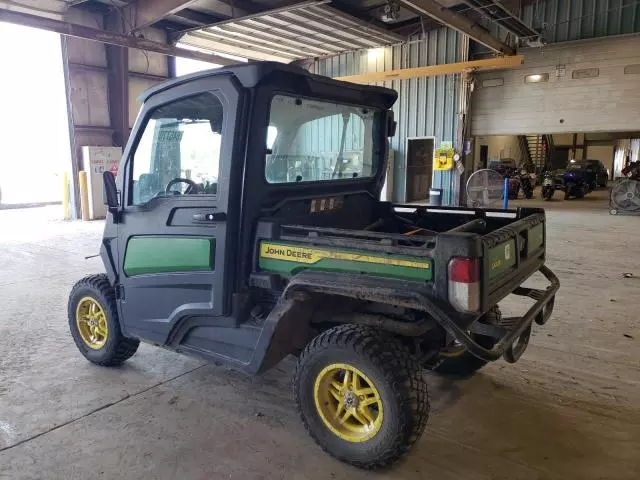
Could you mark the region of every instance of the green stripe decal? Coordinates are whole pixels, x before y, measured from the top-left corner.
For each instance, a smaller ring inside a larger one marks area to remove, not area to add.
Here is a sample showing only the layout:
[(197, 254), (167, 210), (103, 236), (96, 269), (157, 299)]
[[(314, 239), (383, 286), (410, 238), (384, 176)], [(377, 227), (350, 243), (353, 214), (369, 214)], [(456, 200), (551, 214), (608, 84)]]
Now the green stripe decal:
[(261, 270), (288, 275), (292, 275), (304, 270), (309, 270), (335, 272), (364, 273), (374, 275), (428, 281), (432, 279), (431, 259), (404, 255), (386, 255), (368, 251), (335, 249), (327, 247), (310, 247), (298, 244), (262, 242), (260, 246), (259, 266)]
[(515, 240), (510, 240), (494, 247), (489, 250), (489, 277), (495, 277), (513, 268), (516, 264), (516, 256), (517, 254), (515, 246)]
[(213, 271), (215, 255), (215, 238), (202, 237), (168, 236), (138, 236), (129, 238), (124, 261), (124, 271), (127, 276), (132, 276), (146, 274), (202, 271)]

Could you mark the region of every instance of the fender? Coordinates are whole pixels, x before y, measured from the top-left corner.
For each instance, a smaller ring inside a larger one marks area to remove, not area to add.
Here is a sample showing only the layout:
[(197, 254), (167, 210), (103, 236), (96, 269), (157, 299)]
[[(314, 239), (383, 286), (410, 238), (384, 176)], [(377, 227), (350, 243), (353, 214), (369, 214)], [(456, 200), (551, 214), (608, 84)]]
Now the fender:
[(488, 349), (475, 342), (468, 332), (481, 324), (474, 325), (484, 312), (471, 315), (465, 315), (454, 311), (436, 298), (430, 297), (432, 290), (430, 284), (392, 279), (371, 278), (361, 275), (339, 274), (320, 272), (304, 272), (293, 276), (282, 295), (285, 300), (303, 292), (313, 292), (355, 298), (360, 300), (377, 301), (423, 311), (437, 322), (445, 331), (468, 349), (470, 353), (484, 360), (493, 361), (503, 356), (509, 363), (515, 363), (524, 350), (530, 331), (531, 324), (534, 320), (539, 324), (544, 324), (551, 314), (556, 293), (559, 288), (559, 281), (550, 269), (543, 265), (538, 270), (550, 281), (550, 286), (543, 290), (526, 289), (521, 287), (514, 290), (512, 294), (529, 297), (537, 301), (524, 316), (509, 319), (512, 328), (500, 327), (489, 334), (499, 339), (492, 349)]
[(117, 242), (112, 239), (106, 238), (101, 242), (100, 255), (110, 283), (114, 288), (118, 280), (117, 270), (118, 272), (117, 263), (118, 256), (117, 247)]

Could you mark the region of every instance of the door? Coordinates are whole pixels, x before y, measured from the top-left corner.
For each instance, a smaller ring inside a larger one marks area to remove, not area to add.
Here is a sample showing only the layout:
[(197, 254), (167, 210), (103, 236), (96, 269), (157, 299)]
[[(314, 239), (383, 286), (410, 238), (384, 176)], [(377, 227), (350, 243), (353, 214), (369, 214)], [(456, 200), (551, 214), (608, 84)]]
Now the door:
[(172, 89), (151, 98), (143, 109), (137, 134), (128, 147), (126, 155), (122, 218), (118, 226), (118, 241), (120, 276), (119, 307), (121, 322), (127, 334), (162, 344), (166, 343), (170, 333), (181, 321), (194, 318), (202, 322), (215, 324), (229, 312), (228, 291), (232, 283), (227, 266), (230, 257), (225, 255), (228, 228), (227, 211), (230, 187), (229, 181), (238, 96), (232, 83), (224, 77), (211, 77)]
[(486, 169), (488, 165), (488, 145), (481, 145), (480, 148), (480, 162), (479, 169)]
[(565, 169), (569, 161), (569, 157), (570, 147), (556, 147), (553, 152), (553, 155), (551, 161), (553, 169)]
[(423, 138), (407, 138), (406, 160), (407, 164), (406, 175), (406, 202), (419, 201), (424, 201), (428, 199), (433, 173), (433, 165), (435, 137), (425, 137)]

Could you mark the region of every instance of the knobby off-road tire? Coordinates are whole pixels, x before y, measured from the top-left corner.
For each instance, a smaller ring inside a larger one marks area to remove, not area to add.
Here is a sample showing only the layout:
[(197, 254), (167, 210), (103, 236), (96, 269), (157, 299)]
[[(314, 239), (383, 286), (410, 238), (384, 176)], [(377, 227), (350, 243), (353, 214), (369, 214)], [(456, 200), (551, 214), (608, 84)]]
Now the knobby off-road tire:
[[(434, 370), (438, 373), (453, 375), (464, 377), (470, 376), (486, 365), (488, 362), (475, 356), (462, 347), (456, 349), (440, 353), (439, 363)], [(501, 310), (496, 306), (488, 312), (481, 321), (488, 324), (495, 325), (499, 323), (501, 318)], [(475, 341), (485, 348), (489, 349), (493, 347), (497, 341), (495, 338), (482, 335), (473, 335)]]
[[(325, 451), (340, 460), (361, 468), (373, 469), (389, 466), (403, 456), (420, 437), (427, 423), (429, 411), (427, 388), (421, 369), (401, 343), (383, 332), (367, 327), (349, 324), (338, 326), (326, 331), (312, 340), (300, 356), (294, 376), (293, 389), (299, 413), (308, 432)], [(347, 410), (355, 412), (347, 420), (341, 421)], [(347, 384), (354, 381), (357, 387), (352, 390)], [(350, 382), (344, 382), (348, 372)], [(343, 411), (338, 407), (343, 400)], [(341, 413), (339, 417), (330, 413)], [(357, 422), (358, 418), (367, 422)]]
[(116, 304), (115, 293), (105, 274), (96, 274), (84, 278), (77, 282), (70, 293), (68, 305), (68, 318), (71, 334), (80, 352), (91, 362), (103, 366), (114, 366), (119, 365), (135, 354), (139, 344), (138, 340), (127, 338), (122, 335), (118, 319)]

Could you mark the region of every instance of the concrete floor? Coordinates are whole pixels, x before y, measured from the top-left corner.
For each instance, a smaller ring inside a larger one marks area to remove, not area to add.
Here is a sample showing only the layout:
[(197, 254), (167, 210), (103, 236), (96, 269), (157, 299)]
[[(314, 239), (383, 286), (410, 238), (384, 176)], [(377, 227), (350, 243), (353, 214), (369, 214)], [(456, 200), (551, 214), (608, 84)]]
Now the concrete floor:
[[(604, 191), (581, 200), (544, 203), (549, 209), (548, 262), (563, 281), (553, 317), (544, 328), (538, 327), (523, 358), (513, 366), (499, 360), (468, 381), (454, 381), (429, 374), (432, 416), (426, 432), (406, 460), (387, 472), (368, 473), (346, 466), (325, 455), (306, 434), (295, 413), (288, 383), (293, 363), (289, 360), (261, 377), (250, 378), (145, 344), (121, 369), (105, 369), (88, 364), (77, 351), (68, 332), (66, 316), (67, 294), (73, 283), (83, 275), (102, 270), (100, 260), (83, 258), (97, 252), (101, 223), (60, 222), (46, 219), (57, 212), (54, 208), (0, 212), (0, 479), (401, 479), (638, 479), (640, 474), (640, 278), (621, 278), (627, 272), (640, 276), (640, 217), (608, 216)], [(508, 312), (520, 305), (510, 300), (502, 306)]]

